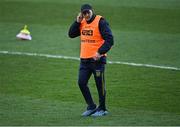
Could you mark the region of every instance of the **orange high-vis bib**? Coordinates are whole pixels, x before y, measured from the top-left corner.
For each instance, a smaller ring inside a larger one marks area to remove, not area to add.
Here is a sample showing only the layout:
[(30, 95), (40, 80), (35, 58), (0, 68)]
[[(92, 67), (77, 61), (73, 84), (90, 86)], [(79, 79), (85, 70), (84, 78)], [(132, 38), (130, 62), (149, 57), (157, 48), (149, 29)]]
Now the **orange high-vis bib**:
[(92, 23), (88, 24), (87, 23), (85, 19), (82, 20), (80, 28), (81, 36), (80, 35), (81, 41), (81, 45), (80, 58), (91, 58), (95, 55), (98, 50), (102, 45), (104, 42), (104, 41), (100, 33), (99, 28), (99, 22), (102, 16), (97, 15)]

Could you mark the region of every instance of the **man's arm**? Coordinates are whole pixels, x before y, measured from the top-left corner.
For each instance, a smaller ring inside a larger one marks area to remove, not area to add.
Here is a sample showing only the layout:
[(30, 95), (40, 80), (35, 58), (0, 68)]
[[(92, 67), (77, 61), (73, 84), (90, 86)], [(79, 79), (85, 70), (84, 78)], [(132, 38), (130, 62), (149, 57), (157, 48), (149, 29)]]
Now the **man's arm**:
[(76, 20), (71, 26), (69, 30), (69, 33), (68, 34), (70, 38), (74, 38), (78, 36), (80, 36), (80, 28), (81, 22), (83, 19), (82, 13), (81, 12), (77, 15)]
[(104, 18), (101, 18), (99, 22), (99, 29), (102, 36), (104, 40), (105, 40), (103, 45), (99, 48), (98, 53), (100, 54), (104, 54), (108, 52), (111, 48), (114, 43), (114, 41), (112, 33), (110, 28), (109, 25)]
[(68, 34), (70, 38), (74, 38), (78, 36), (80, 36), (80, 22), (79, 24), (76, 20), (71, 26), (69, 30)]

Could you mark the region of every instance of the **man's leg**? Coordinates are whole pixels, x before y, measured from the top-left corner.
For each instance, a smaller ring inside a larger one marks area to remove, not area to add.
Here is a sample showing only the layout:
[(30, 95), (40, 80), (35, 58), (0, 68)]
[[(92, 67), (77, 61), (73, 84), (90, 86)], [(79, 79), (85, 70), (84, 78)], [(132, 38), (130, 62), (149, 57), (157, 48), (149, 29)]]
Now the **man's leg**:
[(98, 89), (99, 101), (99, 105), (98, 110), (104, 110), (105, 112), (106, 108), (105, 101), (106, 93), (105, 82), (104, 75), (105, 65), (100, 63), (97, 63), (95, 67), (95, 70), (93, 71), (94, 77), (96, 83), (97, 91)]
[(105, 84), (104, 75), (104, 71), (105, 67), (104, 67), (105, 65), (100, 63), (96, 63), (95, 68), (95, 70), (93, 72), (97, 88), (99, 96), (99, 105), (95, 113), (90, 116), (96, 117), (103, 116), (108, 114), (108, 112), (106, 108), (105, 101), (106, 97), (105, 99), (106, 95)]
[(79, 72), (79, 77), (78, 81), (79, 87), (82, 93), (87, 104), (88, 105), (87, 110), (91, 110), (96, 108), (96, 105), (95, 105), (91, 96), (91, 95), (88, 85), (88, 81), (92, 73), (89, 67), (88, 68), (88, 63), (82, 63), (81, 61)]

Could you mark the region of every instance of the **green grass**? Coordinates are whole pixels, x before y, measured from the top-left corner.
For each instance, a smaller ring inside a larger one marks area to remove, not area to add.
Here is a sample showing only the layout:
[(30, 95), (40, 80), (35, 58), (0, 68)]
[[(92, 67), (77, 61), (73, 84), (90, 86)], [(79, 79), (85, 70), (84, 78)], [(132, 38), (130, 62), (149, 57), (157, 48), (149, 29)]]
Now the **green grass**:
[[(86, 126), (97, 125), (146, 125), (180, 125), (180, 101), (180, 71), (166, 70), (154, 68), (136, 67), (125, 65), (107, 65), (106, 72), (107, 96), (107, 106), (110, 112), (108, 116), (100, 118), (83, 118), (79, 115), (85, 110), (86, 106), (77, 84), (79, 61), (54, 59), (39, 57), (10, 55), (0, 54), (0, 125), (82, 125)], [(108, 56), (108, 60), (140, 63), (171, 66), (180, 68), (180, 15), (180, 0), (113, 0), (109, 1), (103, 0), (94, 1), (86, 0), (77, 0), (72, 2), (72, 0), (25, 0), (0, 0), (0, 51), (10, 51), (27, 52), (60, 55), (79, 57), (79, 38), (74, 39), (70, 39), (67, 34), (70, 26), (80, 9), (81, 3), (92, 3), (96, 13), (102, 15), (106, 18), (110, 25), (114, 36), (115, 44)], [(20, 41), (15, 38), (16, 34), (21, 30), (25, 23), (28, 25), (33, 39), (32, 41)], [(93, 78), (91, 78), (89, 84), (96, 102), (98, 102), (97, 93)]]
[[(180, 97), (179, 94), (180, 72), (167, 70), (125, 66), (126, 65), (107, 65), (106, 75), (107, 79), (107, 105), (110, 112), (110, 115), (100, 118), (82, 118), (80, 115), (86, 106), (77, 85), (77, 73), (78, 63), (77, 61), (53, 59), (21, 56), (0, 55), (1, 62), (0, 63), (1, 68), (0, 77), (1, 84), (0, 91), (0, 100), (1, 104), (0, 112), (1, 116), (0, 121), (1, 125), (179, 125), (180, 112), (179, 108), (180, 104), (179, 101)], [(94, 81), (91, 79), (90, 84), (89, 84), (96, 102), (98, 102)], [(121, 73), (117, 72), (116, 69), (121, 70)]]
[[(179, 54), (180, 47), (179, 42), (180, 38), (179, 34), (180, 20), (180, 9), (176, 7), (180, 5), (179, 0), (165, 1), (146, 1), (142, 2), (142, 0), (133, 4), (133, 1), (129, 2), (129, 1), (122, 0), (118, 2), (115, 0), (111, 3), (97, 2), (90, 1), (94, 6), (96, 13), (104, 16), (108, 21), (110, 23), (115, 40), (115, 45), (113, 50), (109, 54), (109, 60), (118, 60), (130, 62), (143, 63), (180, 67), (180, 52)], [(79, 56), (78, 48), (79, 50), (79, 39), (72, 41), (67, 35), (69, 28), (79, 10), (82, 1), (77, 1), (73, 3), (69, 1), (60, 1), (54, 0), (50, 2), (34, 1), (29, 0), (27, 1), (18, 0), (14, 1), (8, 0), (0, 0), (0, 16), (1, 14), (0, 23), (1, 43), (0, 50), (15, 50), (29, 52), (35, 52), (66, 55), (73, 56)], [(28, 25), (32, 35), (33, 39), (30, 44), (18, 42), (15, 38), (15, 36), (25, 24)], [(117, 3), (117, 5), (111, 5), (113, 3)], [(149, 5), (147, 8), (147, 2)]]

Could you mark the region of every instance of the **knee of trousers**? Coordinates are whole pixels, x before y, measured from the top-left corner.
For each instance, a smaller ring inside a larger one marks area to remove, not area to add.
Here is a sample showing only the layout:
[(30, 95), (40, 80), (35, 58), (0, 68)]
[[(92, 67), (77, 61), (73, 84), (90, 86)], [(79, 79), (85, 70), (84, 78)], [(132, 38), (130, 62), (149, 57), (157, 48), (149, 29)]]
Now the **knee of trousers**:
[(87, 86), (87, 82), (86, 82), (82, 80), (78, 80), (78, 84), (80, 88), (83, 88)]

